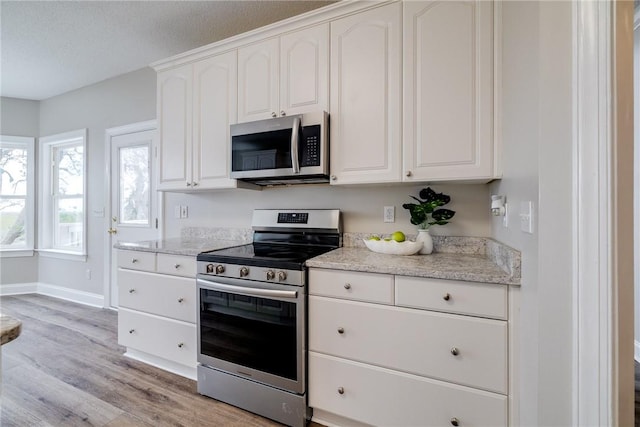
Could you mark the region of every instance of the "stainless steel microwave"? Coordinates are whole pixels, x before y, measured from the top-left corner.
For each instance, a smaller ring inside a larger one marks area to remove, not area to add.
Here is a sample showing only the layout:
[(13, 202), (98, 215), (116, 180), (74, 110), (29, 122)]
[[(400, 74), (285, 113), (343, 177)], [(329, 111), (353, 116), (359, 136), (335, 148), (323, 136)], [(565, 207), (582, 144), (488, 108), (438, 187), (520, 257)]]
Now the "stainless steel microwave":
[(261, 185), (328, 182), (329, 169), (328, 162), (329, 158), (328, 129), (329, 117), (326, 112), (322, 111), (231, 125), (231, 177)]

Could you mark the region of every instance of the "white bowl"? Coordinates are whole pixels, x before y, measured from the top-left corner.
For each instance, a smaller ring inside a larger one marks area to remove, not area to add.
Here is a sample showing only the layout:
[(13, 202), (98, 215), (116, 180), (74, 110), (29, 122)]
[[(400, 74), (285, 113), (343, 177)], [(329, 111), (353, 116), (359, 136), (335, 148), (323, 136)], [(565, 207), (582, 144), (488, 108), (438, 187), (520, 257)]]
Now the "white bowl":
[(364, 242), (368, 249), (374, 252), (385, 254), (402, 255), (412, 255), (417, 253), (423, 246), (422, 242), (407, 241), (399, 242), (393, 240), (389, 241), (379, 240), (371, 240), (363, 239)]

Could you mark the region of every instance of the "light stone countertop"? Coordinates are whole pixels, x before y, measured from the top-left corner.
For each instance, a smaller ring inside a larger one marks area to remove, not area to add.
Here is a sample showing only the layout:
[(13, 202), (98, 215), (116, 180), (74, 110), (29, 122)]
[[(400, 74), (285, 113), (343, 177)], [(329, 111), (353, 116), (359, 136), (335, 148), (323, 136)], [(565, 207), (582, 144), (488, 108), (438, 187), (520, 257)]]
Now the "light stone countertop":
[(119, 249), (167, 254), (189, 256), (196, 256), (202, 252), (242, 245), (248, 242), (244, 240), (225, 240), (214, 238), (186, 238), (181, 237), (177, 238), (172, 238), (157, 240), (130, 242), (117, 242), (113, 247)]
[(508, 285), (520, 285), (520, 277), (513, 277), (502, 269), (485, 255), (479, 254), (445, 253), (433, 253), (429, 255), (416, 255), (408, 256), (390, 255), (375, 253), (365, 248), (349, 247), (343, 247), (310, 259), (306, 263), (307, 267), (312, 267), (399, 275), (443, 279), (503, 284)]

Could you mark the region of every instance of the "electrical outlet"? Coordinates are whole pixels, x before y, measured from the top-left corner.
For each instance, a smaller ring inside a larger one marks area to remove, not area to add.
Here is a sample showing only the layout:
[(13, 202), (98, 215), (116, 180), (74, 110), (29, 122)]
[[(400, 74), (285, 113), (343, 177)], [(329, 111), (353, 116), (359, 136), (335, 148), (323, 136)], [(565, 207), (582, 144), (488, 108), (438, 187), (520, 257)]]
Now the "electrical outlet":
[(188, 206), (185, 205), (180, 207), (181, 208), (180, 213), (180, 218), (188, 218)]
[(391, 223), (395, 222), (395, 207), (393, 206), (386, 206), (384, 207), (383, 216), (383, 222), (387, 223)]
[(86, 279), (89, 280), (91, 279), (91, 271), (90, 269), (86, 269), (85, 274)]
[(176, 205), (174, 208), (174, 218), (179, 219), (181, 218), (181, 207), (180, 205)]
[(509, 212), (508, 205), (506, 202), (504, 206), (505, 212), (505, 213), (502, 220), (503, 226), (504, 228), (508, 228), (508, 222)]

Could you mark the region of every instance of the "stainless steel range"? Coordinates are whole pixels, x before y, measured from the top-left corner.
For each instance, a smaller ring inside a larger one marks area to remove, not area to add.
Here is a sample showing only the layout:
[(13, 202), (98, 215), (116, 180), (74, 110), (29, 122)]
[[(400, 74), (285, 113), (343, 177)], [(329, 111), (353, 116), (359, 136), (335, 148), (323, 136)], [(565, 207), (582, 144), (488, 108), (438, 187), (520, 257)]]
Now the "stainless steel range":
[(307, 361), (307, 281), (306, 260), (341, 246), (341, 219), (339, 210), (254, 210), (252, 225), (254, 231), (253, 244), (198, 254), (197, 286), (200, 311), (198, 318), (198, 392), (291, 426), (305, 426), (311, 415), (307, 403), (306, 365)]

